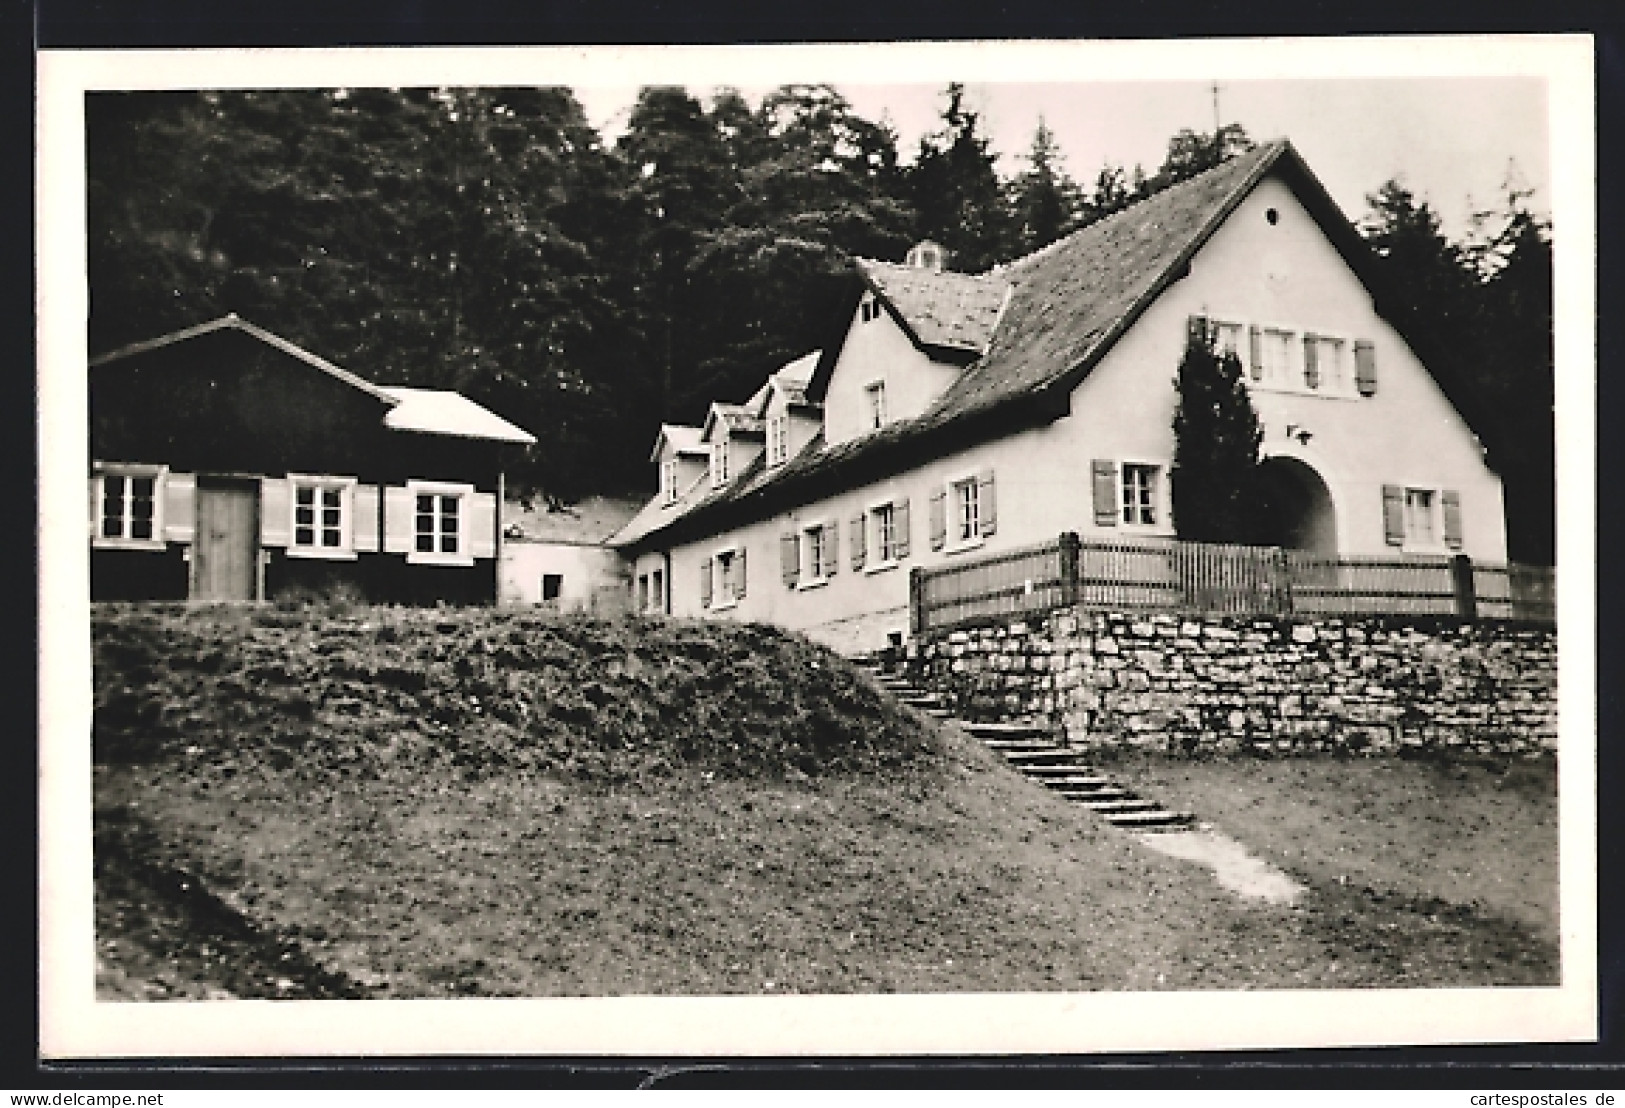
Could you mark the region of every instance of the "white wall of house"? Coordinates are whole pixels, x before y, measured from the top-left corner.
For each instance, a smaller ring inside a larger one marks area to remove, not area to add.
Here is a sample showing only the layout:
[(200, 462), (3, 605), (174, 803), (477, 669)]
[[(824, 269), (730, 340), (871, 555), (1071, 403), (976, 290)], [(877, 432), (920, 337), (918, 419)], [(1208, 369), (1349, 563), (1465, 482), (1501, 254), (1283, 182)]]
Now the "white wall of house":
[(961, 370), (954, 366), (936, 362), (916, 348), (892, 316), (884, 312), (877, 317), (864, 322), (860, 308), (853, 316), (825, 394), (825, 442), (833, 444), (856, 438), (870, 430), (864, 389), (876, 382), (884, 382), (887, 421), (919, 415), (951, 384)]
[[(1450, 553), (1436, 529), (1435, 541), (1395, 547), (1385, 539), (1383, 485), (1456, 491), (1461, 501), (1464, 552), (1479, 561), (1505, 561), (1501, 486), (1464, 421), (1398, 334), (1374, 312), (1370, 296), (1286, 186), (1268, 180), (1254, 191), (1194, 259), (1189, 275), (1169, 288), (1076, 389), (1068, 417), (975, 447), (904, 473), (670, 552), (671, 612), (772, 622), (852, 650), (883, 646), (887, 633), (908, 628), (908, 570), (1051, 540), (1065, 530), (1087, 538), (1173, 536), (1165, 479), (1173, 454), (1174, 379), (1191, 315), (1290, 330), (1299, 348), (1303, 331), (1342, 338), (1351, 383), (1355, 339), (1375, 344), (1377, 392), (1364, 398), (1351, 386), (1337, 396), (1255, 388), (1253, 396), (1266, 430), (1265, 454), (1294, 457), (1315, 469), (1331, 491), (1340, 552), (1383, 556)], [(926, 381), (934, 370), (887, 317), (855, 325), (832, 379), (825, 412), (834, 442), (853, 435), (862, 407), (861, 385), (882, 372), (890, 380)], [(930, 549), (929, 501), (933, 492), (965, 477), (992, 475), (997, 517), (995, 534), (967, 545)], [(1096, 524), (1092, 471), (1095, 459), (1157, 465), (1161, 475), (1155, 524), (1141, 527)], [(910, 506), (909, 558), (892, 565), (876, 565), (872, 536), (866, 568), (854, 571), (851, 562), (851, 520), (877, 504), (907, 500)], [(826, 581), (786, 587), (781, 571), (781, 536), (817, 522), (833, 523), (839, 531), (837, 570)], [(703, 562), (729, 551), (746, 552), (745, 596), (701, 607)], [(1311, 432), (1307, 444), (1287, 436), (1287, 425)]]
[(625, 562), (618, 552), (599, 545), (507, 540), (503, 543), (499, 580), (500, 603), (516, 605), (542, 605), (544, 578), (550, 574), (560, 577), (560, 596), (547, 604), (561, 611), (619, 611), (625, 608), (628, 576)]

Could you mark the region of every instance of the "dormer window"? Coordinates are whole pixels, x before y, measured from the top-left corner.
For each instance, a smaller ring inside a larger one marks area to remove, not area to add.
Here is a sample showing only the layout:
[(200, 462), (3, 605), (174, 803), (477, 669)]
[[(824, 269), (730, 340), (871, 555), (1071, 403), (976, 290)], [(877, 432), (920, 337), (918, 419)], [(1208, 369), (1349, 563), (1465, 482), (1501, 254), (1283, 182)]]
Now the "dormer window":
[(728, 482), (728, 443), (724, 441), (713, 445), (711, 456), (711, 475), (713, 488), (720, 488)]
[(946, 258), (944, 249), (936, 243), (926, 240), (912, 247), (906, 255), (904, 264), (908, 266), (938, 272), (943, 270)]
[(676, 502), (678, 495), (678, 463), (676, 458), (671, 458), (664, 461), (662, 473), (662, 492), (665, 503), (669, 505)]
[(860, 303), (860, 320), (866, 323), (879, 318), (882, 313), (881, 305), (875, 298), (866, 296)]
[(788, 417), (782, 413), (770, 418), (767, 425), (768, 450), (770, 465), (782, 465), (788, 458)]
[(875, 381), (865, 387), (865, 408), (866, 418), (869, 429), (877, 429), (885, 423), (885, 385), (883, 381)]

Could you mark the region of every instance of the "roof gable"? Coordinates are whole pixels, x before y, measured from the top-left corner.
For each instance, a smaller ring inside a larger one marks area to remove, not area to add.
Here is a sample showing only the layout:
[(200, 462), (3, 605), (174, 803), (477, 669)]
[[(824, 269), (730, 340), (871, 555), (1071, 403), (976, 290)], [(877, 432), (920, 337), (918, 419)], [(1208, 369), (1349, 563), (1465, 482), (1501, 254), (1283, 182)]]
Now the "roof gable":
[(669, 445), (674, 455), (703, 455), (707, 453), (702, 443), (702, 428), (684, 425), (662, 424), (649, 460), (653, 463), (659, 459), (663, 446)]

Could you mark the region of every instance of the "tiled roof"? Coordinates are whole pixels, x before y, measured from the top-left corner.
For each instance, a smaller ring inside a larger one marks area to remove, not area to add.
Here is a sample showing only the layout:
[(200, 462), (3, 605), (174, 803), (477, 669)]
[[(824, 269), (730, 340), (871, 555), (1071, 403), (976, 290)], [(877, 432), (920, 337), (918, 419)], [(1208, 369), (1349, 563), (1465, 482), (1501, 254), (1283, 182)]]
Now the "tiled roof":
[(714, 402), (707, 415), (703, 430), (702, 439), (709, 437), (713, 425), (720, 420), (725, 424), (731, 436), (742, 434), (759, 434), (763, 432), (763, 423), (760, 416), (753, 414), (745, 405)]
[[(726, 504), (736, 504), (833, 474), (862, 458), (874, 457), (1005, 406), (1038, 398), (1048, 390), (1069, 391), (1178, 273), (1233, 208), (1285, 154), (1301, 168), (1301, 162), (1285, 140), (1267, 144), (1188, 181), (1180, 183), (981, 278), (860, 260), (862, 271), (886, 297), (896, 294), (898, 314), (942, 345), (944, 336), (984, 352), (921, 416), (893, 422), (859, 438), (828, 446), (820, 436), (788, 463), (768, 470), (759, 460), (725, 488), (697, 498), (633, 535), (630, 528), (613, 541), (626, 546), (682, 519), (700, 519)], [(947, 318), (950, 304), (960, 304), (969, 315), (956, 329)]]
[(514, 501), (504, 506), (504, 530), (510, 540), (548, 543), (601, 544), (629, 523), (640, 510), (641, 502), (622, 498), (595, 496), (557, 511), (539, 503), (527, 508)]
[(895, 311), (919, 344), (981, 354), (993, 333), (1009, 284), (999, 273), (972, 275), (927, 269), (860, 258), (855, 260), (861, 273)]
[(471, 400), (454, 391), (421, 389), (401, 386), (378, 386), (399, 402), (384, 417), (385, 425), (393, 429), (532, 445), (536, 440), (534, 436)]

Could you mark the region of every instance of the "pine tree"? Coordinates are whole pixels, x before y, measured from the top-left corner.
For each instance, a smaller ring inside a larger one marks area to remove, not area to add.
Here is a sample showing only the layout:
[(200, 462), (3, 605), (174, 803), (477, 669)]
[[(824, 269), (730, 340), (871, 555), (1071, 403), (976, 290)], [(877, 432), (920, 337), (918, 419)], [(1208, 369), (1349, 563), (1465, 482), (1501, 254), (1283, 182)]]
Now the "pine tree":
[(1011, 184), (1012, 216), (1020, 253), (1029, 253), (1057, 240), (1074, 228), (1078, 221), (1081, 205), (1081, 192), (1065, 171), (1063, 154), (1053, 132), (1041, 116), (1027, 157), (1028, 168)]
[(1195, 319), (1192, 324), (1175, 383), (1178, 400), (1173, 426), (1176, 447), (1170, 476), (1175, 527), (1181, 540), (1222, 543), (1250, 543), (1258, 541), (1261, 521), (1258, 494), (1258, 469), (1262, 430), (1247, 389), (1241, 364), (1234, 352), (1221, 353), (1205, 320)]
[(990, 148), (990, 140), (978, 131), (979, 115), (964, 105), (964, 86), (954, 82), (947, 87), (942, 130), (922, 137), (916, 162), (907, 175), (910, 197), (919, 216), (918, 233), (947, 247), (954, 270), (977, 273), (1014, 255), (1017, 250), (1002, 201), (1003, 189), (995, 169), (997, 156)]

